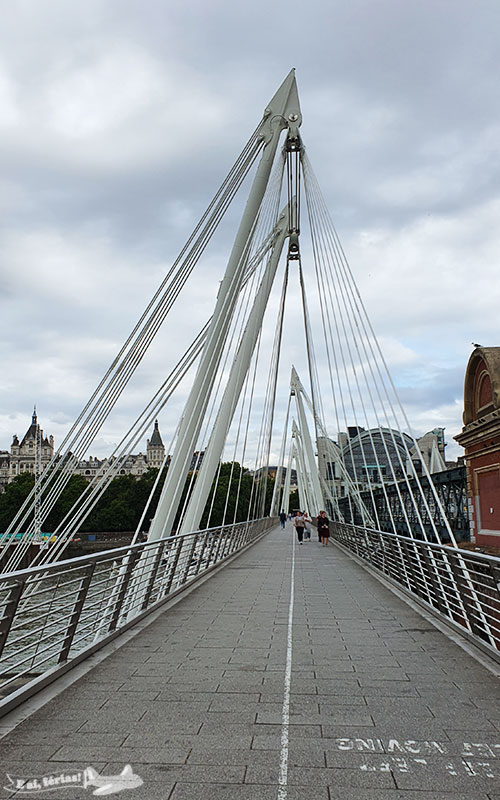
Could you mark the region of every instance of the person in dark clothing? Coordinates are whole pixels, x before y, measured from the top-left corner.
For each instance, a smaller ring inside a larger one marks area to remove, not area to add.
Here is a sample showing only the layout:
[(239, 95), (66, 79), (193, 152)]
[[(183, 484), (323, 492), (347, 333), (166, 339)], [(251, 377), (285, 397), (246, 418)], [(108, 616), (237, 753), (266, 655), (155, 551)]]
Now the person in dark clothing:
[(304, 523), (302, 514), (298, 511), (293, 520), (293, 525), (295, 528), (297, 533), (297, 537), (300, 545), (304, 544), (303, 543)]
[(327, 517), (325, 511), (320, 511), (319, 514), (317, 524), (318, 536), (321, 542), (322, 546), (327, 546), (329, 538), (329, 521)]
[(286, 513), (282, 510), (279, 517), (280, 518), (281, 528), (285, 529), (285, 525), (287, 517)]

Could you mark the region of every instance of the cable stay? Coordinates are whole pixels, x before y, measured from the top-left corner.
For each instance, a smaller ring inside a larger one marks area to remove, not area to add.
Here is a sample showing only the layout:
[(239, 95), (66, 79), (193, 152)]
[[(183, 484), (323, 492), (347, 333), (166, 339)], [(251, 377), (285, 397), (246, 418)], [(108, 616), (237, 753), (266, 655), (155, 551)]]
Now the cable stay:
[(346, 491), (356, 504), (362, 517), (364, 525), (368, 527), (376, 527), (361, 497), (359, 491), (346, 469), (339, 447), (329, 437), (325, 426), (307, 394), (294, 367), (292, 365), (291, 386), (291, 393), (302, 406), (302, 416), (305, 420), (303, 409), (303, 400), (308, 406), (314, 417), (317, 434), (318, 466), (318, 476), (323, 489), (325, 498), (335, 505), (338, 514), (337, 518), (342, 520), (342, 516), (338, 506), (336, 492), (333, 492), (328, 481), (337, 471), (345, 485)]
[[(289, 511), (293, 468), (296, 472), (300, 508), (314, 517), (324, 508), (334, 522), (435, 542), (456, 542), (431, 475), (445, 464), (436, 440), (426, 460), (411, 429), (299, 134), (302, 118), (293, 70), (268, 104), (261, 119), (179, 255), (48, 466), (41, 473), (38, 465), (35, 487), (0, 541), (4, 545), (13, 533), (22, 533), (5, 568), (18, 569), (76, 468), (106, 424), (172, 310), (184, 302), (189, 277), (199, 274), (211, 241), (245, 180), (250, 187), (214, 304), (213, 314), (182, 353), (100, 470), (57, 526), (54, 545), (38, 551), (34, 564), (45, 564), (60, 558), (69, 540), (76, 534), (159, 414), (172, 407), (182, 391), (185, 399), (179, 418), (170, 427), (164, 461), (133, 536), (148, 527), (148, 541), (165, 541), (164, 559), (152, 565), (145, 554), (135, 564), (128, 555), (118, 566), (113, 597), (133, 570), (123, 614), (131, 618), (141, 607), (152, 569), (164, 576), (164, 591), (171, 590), (168, 577), (174, 555), (167, 541), (171, 535), (211, 529), (214, 518), (236, 530), (237, 523)], [(284, 360), (285, 342), (289, 343), (290, 314), (303, 318), (293, 356), (307, 383), (307, 392), (295, 368)], [(189, 565), (188, 538), (176, 556)], [(224, 546), (207, 532), (206, 547)]]

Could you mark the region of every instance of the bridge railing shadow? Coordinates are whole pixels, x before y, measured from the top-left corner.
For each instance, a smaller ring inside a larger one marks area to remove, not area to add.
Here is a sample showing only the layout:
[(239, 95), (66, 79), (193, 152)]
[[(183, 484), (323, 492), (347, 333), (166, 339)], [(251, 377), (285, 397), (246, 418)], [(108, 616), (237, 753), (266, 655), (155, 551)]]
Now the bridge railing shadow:
[(232, 556), (254, 542), (276, 524), (276, 518), (263, 518), (169, 537), (155, 542), (145, 542), (37, 567), (0, 575), (0, 717), (65, 672)]
[(334, 523), (332, 531), (333, 538), (341, 545), (427, 609), (448, 625), (465, 636), (500, 662), (500, 558), (398, 535), (343, 523)]

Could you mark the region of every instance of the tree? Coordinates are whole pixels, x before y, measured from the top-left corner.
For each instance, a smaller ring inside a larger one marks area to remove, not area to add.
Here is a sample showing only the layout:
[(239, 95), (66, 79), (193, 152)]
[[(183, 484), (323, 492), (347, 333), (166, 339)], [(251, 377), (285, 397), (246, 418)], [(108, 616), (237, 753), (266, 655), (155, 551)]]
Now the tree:
[(34, 478), (33, 474), (26, 472), (15, 477), (12, 482), (7, 485), (4, 493), (0, 494), (0, 531), (3, 532), (10, 524), (33, 488), (34, 484)]
[(294, 490), (294, 491), (290, 493), (289, 502), (289, 508), (291, 512), (295, 509), (299, 509), (299, 494), (297, 489)]
[[(248, 518), (250, 500), (252, 495), (253, 477), (237, 462), (223, 462), (221, 466), (218, 477), (214, 479), (211, 490), (200, 524), (201, 529), (207, 526), (216, 527), (226, 523), (239, 522)], [(236, 501), (238, 503), (235, 514)]]
[[(199, 527), (216, 527), (226, 523), (239, 522), (260, 515), (262, 505), (261, 492), (265, 490), (264, 512), (268, 514), (274, 487), (274, 480), (269, 476), (263, 477), (258, 481), (238, 462), (224, 462), (221, 466), (218, 477), (214, 481)], [(78, 527), (76, 532), (105, 532), (135, 531), (140, 522), (147, 502), (158, 474), (157, 469), (150, 469), (142, 476), (124, 475), (114, 478), (89, 514)], [(43, 532), (54, 532), (83, 495), (90, 485), (83, 476), (73, 475), (48, 516), (42, 522)], [(0, 530), (5, 529), (12, 520), (33, 487), (34, 479), (30, 472), (19, 476), (7, 485), (5, 493), (0, 496)], [(156, 510), (165, 477), (164, 473), (155, 491), (141, 527), (147, 532)], [(191, 485), (192, 473), (188, 473), (173, 529), (178, 528), (178, 521)]]
[(72, 475), (63, 491), (49, 514), (42, 523), (42, 528), (44, 532), (53, 532), (60, 524), (64, 519), (66, 515), (83, 493), (88, 484), (84, 477), (79, 475)]

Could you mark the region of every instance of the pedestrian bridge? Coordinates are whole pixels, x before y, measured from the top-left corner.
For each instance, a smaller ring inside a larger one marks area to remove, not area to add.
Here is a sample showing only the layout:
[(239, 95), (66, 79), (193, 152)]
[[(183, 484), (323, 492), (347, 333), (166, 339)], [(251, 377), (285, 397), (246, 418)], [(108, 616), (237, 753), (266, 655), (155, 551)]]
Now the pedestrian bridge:
[[(461, 601), (448, 580), (448, 590), (439, 595), (447, 573), (442, 553), (454, 550), (403, 539), (384, 547), (384, 563), (380, 562), (382, 543), (355, 537), (355, 529), (338, 531), (327, 550), (313, 539), (298, 548), (289, 522), (285, 529), (257, 527), (251, 535), (242, 531), (238, 550), (230, 552), (223, 531), (192, 538), (189, 559), (181, 563), (182, 543), (160, 556), (176, 562), (167, 593), (153, 586), (141, 602), (154, 610), (131, 627), (125, 589), (97, 614), (97, 575), (106, 587), (102, 555), (81, 560), (79, 577), (61, 567), (31, 627), (46, 629), (28, 663), (42, 677), (24, 676), (36, 689), (55, 677), (55, 681), (13, 709), (30, 684), (4, 686), (1, 758), (5, 796), (16, 796), (15, 779), (72, 776), (92, 791), (99, 784), (88, 776), (119, 776), (129, 764), (135, 779), (123, 797), (180, 799), (315, 798), (322, 800), (436, 800), (442, 798), (489, 800), (499, 797), (500, 753), (497, 669), (490, 637), (498, 615), (493, 610), (493, 583), (487, 583), (497, 560), (476, 555), (446, 562), (458, 585), (463, 571)], [(19, 604), (30, 604), (26, 587), (19, 593), (3, 655), (13, 666), (8, 641), (26, 634), (19, 629)], [(66, 585), (62, 594), (69, 594), (71, 580), (79, 588), (62, 632), (56, 585)], [(397, 575), (397, 551), (406, 546), (406, 579), (414, 584), (414, 601)], [(15, 581), (5, 577), (3, 584), (13, 612)], [(75, 787), (57, 786), (57, 797), (76, 798)], [(489, 608), (487, 632), (480, 633), (481, 616)], [(369, 556), (378, 564), (378, 575), (362, 561)], [(476, 604), (481, 583), (487, 602)], [(347, 552), (349, 535), (359, 556)], [(41, 580), (31, 594), (49, 590)], [(478, 623), (468, 625), (475, 608)], [(89, 656), (78, 664), (78, 651)], [(62, 674), (71, 661), (77, 666)]]
[[(193, 232), (53, 457), (42, 469), (42, 433), (33, 414), (34, 487), (0, 538), (3, 573), (0, 577), (0, 676), (3, 786), (6, 796), (51, 790), (75, 800), (75, 789), (89, 789), (97, 796), (129, 791), (130, 798), (377, 800), (498, 799), (500, 742), (496, 676), (500, 646), (500, 559), (464, 550), (459, 545), (468, 534), (464, 480), (444, 480), (444, 432), (440, 427), (416, 439), (351, 271), (299, 133), (302, 117), (293, 69), (266, 107), (260, 120)], [(169, 440), (130, 545), (83, 558), (63, 560), (65, 551), (161, 413), (169, 419)], [(130, 417), (128, 431), (120, 417), (110, 439), (118, 443), (68, 509), (61, 499), (74, 472), (121, 408), (132, 409), (148, 382), (147, 354), (161, 328), (159, 386)], [(297, 547), (290, 524), (284, 532), (275, 525), (278, 512), (295, 505), (315, 518), (324, 508), (331, 521), (332, 544), (323, 549), (313, 540)], [(242, 185), (250, 190), (226, 261), (213, 237)], [(207, 279), (214, 256), (225, 268), (221, 281)], [(208, 321), (198, 288), (215, 302)], [(48, 544), (40, 536), (50, 518), (55, 522)], [(485, 414), (490, 408), (480, 383), (476, 393)], [(296, 474), (297, 494), (292, 502), (291, 473)], [(291, 375), (285, 398), (279, 393)]]

